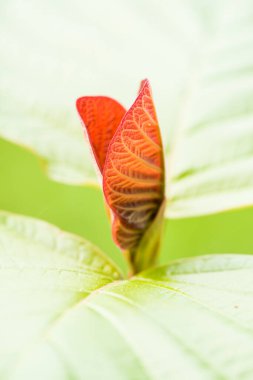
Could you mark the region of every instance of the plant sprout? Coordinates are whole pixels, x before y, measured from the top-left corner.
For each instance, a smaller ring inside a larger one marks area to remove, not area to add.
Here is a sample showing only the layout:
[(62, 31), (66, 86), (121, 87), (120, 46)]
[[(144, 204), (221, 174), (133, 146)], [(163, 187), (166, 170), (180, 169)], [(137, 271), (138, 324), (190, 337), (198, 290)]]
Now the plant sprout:
[[(150, 85), (148, 80), (142, 80), (137, 98), (128, 112), (117, 102), (113, 99), (101, 96), (89, 97), (82, 97), (77, 100), (77, 108), (86, 129), (91, 147), (103, 180), (103, 190), (106, 202), (111, 212), (113, 240), (125, 253), (132, 267), (131, 273), (137, 272), (154, 263), (158, 250), (160, 234), (160, 227), (163, 216), (164, 186), (164, 158), (161, 137), (155, 109), (152, 97)], [(157, 228), (151, 228), (154, 222)]]

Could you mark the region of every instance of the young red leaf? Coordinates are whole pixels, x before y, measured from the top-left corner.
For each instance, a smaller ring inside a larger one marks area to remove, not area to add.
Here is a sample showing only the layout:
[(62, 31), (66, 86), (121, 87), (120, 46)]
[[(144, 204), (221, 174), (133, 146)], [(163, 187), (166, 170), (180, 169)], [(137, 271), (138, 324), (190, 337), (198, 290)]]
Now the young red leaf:
[[(137, 98), (128, 112), (116, 101), (107, 97), (82, 97), (77, 100), (77, 108), (86, 128), (91, 146), (96, 160), (103, 177), (103, 191), (113, 219), (112, 230), (114, 240), (121, 249), (127, 251), (129, 258), (133, 265), (135, 271), (149, 265), (155, 257), (160, 238), (160, 229), (163, 212), (162, 204), (164, 199), (164, 161), (162, 143), (158, 123), (148, 80), (142, 80)], [(144, 251), (145, 259), (142, 252)]]
[(108, 147), (110, 142), (126, 111), (118, 102), (108, 97), (100, 96), (89, 96), (79, 98), (76, 103), (77, 109), (85, 126), (93, 153), (101, 173), (102, 173)]
[(109, 145), (103, 172), (103, 188), (106, 200), (113, 213), (113, 236), (116, 243), (121, 249), (133, 251), (137, 248), (144, 233), (154, 219), (159, 209), (164, 198), (164, 162), (161, 138), (157, 119), (150, 88), (149, 82), (146, 80), (141, 83), (140, 91), (137, 98), (132, 106), (125, 115), (115, 133)]

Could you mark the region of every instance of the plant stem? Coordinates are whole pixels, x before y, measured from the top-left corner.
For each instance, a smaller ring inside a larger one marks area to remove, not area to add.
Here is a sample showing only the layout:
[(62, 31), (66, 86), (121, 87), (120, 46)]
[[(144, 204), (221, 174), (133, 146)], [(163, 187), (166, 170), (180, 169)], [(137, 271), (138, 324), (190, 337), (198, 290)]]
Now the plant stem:
[(138, 247), (132, 250), (127, 251), (126, 250), (124, 254), (129, 266), (128, 278), (142, 271), (151, 267), (155, 264), (159, 251), (162, 232), (163, 229), (165, 201), (164, 201), (159, 210), (154, 220), (144, 234), (140, 242)]

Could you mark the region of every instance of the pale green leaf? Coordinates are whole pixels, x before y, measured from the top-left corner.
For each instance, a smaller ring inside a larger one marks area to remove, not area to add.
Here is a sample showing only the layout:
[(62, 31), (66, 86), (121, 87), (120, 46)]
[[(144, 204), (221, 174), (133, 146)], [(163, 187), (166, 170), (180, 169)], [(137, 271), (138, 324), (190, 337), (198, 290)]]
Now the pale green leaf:
[[(0, 379), (7, 379), (12, 378), (16, 370), (28, 353), (32, 353), (34, 348), (45, 340), (47, 335), (65, 314), (69, 310), (84, 299), (89, 294), (102, 286), (120, 278), (120, 274), (111, 262), (96, 248), (81, 238), (62, 232), (56, 228), (42, 222), (5, 213), (0, 213), (0, 335), (1, 339), (0, 348)], [(20, 379), (29, 379), (29, 376), (16, 375)]]
[(167, 193), (168, 200), (167, 215), (171, 217), (178, 217), (193, 216), (253, 205), (253, 55), (253, 9), (251, 1), (245, 0), (241, 2), (229, 2), (220, 12), (217, 18), (216, 29), (204, 46), (196, 64), (194, 75), (189, 83), (188, 90), (181, 112), (181, 119), (176, 136), (169, 165)]
[(252, 379), (253, 367), (253, 329), (252, 325), (253, 317), (253, 257), (245, 255), (215, 255), (179, 261), (138, 275), (130, 280), (121, 281), (118, 271), (94, 247), (79, 238), (63, 233), (47, 224), (30, 219), (1, 213), (0, 222), (0, 256), (1, 260), (0, 277), (0, 337), (0, 377), (4, 380), (28, 380), (32, 379), (63, 380), (75, 379), (146, 380), (190, 379), (195, 380), (220, 379), (235, 380)]
[(105, 94), (116, 98), (127, 107), (133, 102), (140, 79), (148, 76), (152, 85), (165, 147), (167, 152), (171, 129), (177, 129), (176, 138), (173, 142), (172, 154), (168, 155), (167, 194), (168, 200), (167, 217), (192, 216), (252, 205), (253, 195), (252, 97), (252, 72), (253, 52), (252, 4), (250, 0), (237, 1), (183, 0), (158, 3), (151, 0), (137, 4), (133, 1), (119, 3), (112, 0), (102, 3), (97, 0), (90, 2), (78, 0), (64, 4), (58, 0), (28, 3), (17, 0), (5, 0), (1, 2), (0, 49), (0, 135), (10, 140), (27, 146), (42, 157), (49, 174), (53, 178), (64, 182), (83, 183), (96, 182), (96, 176), (88, 145), (83, 140), (80, 121), (77, 116), (74, 103), (77, 97), (88, 94)]
[(146, 77), (150, 79), (153, 88), (165, 144), (167, 146), (169, 128), (176, 116), (182, 87), (186, 79), (193, 52), (198, 49), (203, 36), (203, 24), (206, 33), (212, 20), (212, 2), (208, 1), (205, 5), (188, 0), (170, 1), (159, 4), (153, 0), (139, 2), (131, 1), (120, 2), (113, 0), (102, 2), (98, 0), (91, 1), (75, 0), (68, 2), (50, 0), (26, 2), (18, 0), (2, 0), (0, 6), (1, 21), (0, 26), (0, 135), (10, 140), (27, 146), (43, 158), (50, 177), (65, 182), (84, 183), (97, 181), (88, 146), (83, 140), (81, 124), (75, 109), (75, 100), (82, 95), (107, 95), (115, 98), (128, 108), (136, 97), (140, 81)]

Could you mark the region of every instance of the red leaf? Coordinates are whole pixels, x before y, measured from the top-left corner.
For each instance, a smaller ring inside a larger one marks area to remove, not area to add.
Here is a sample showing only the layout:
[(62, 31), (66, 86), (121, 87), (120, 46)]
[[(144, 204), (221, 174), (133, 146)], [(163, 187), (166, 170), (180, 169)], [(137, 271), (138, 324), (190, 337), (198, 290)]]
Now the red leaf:
[(103, 188), (106, 200), (113, 213), (113, 236), (116, 243), (121, 249), (134, 250), (138, 245), (144, 233), (155, 217), (159, 209), (164, 198), (164, 162), (161, 138), (157, 119), (150, 88), (149, 81), (142, 81), (137, 99), (122, 120), (113, 137), (108, 148), (103, 171)]
[(106, 157), (108, 146), (126, 111), (118, 102), (108, 97), (98, 96), (91, 96), (89, 97), (82, 97), (78, 99), (76, 103), (77, 109), (86, 128), (91, 147), (92, 147), (93, 153), (101, 173), (102, 173)]

